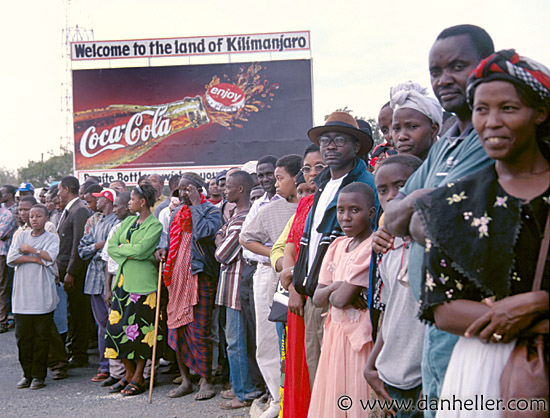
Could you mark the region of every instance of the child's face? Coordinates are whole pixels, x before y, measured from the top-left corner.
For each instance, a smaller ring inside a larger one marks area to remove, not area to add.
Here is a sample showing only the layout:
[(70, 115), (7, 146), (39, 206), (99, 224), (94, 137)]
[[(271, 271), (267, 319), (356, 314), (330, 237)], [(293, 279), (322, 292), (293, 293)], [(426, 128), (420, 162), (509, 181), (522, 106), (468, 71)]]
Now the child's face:
[(300, 200), (303, 197), (309, 196), (315, 193), (316, 190), (314, 186), (310, 183), (301, 183), (296, 187), (297, 191), (297, 195)]
[(276, 180), (275, 186), (277, 194), (285, 199), (296, 195), (296, 177), (289, 174), (285, 167), (276, 167), (274, 172)]
[(29, 213), (32, 206), (32, 202), (20, 202), (18, 210), (19, 217), (22, 223), (25, 224), (29, 223)]
[(432, 123), (428, 117), (415, 109), (407, 108), (397, 109), (393, 114), (392, 131), (392, 137), (396, 151), (400, 154), (407, 154), (416, 156), (423, 160), (427, 157), (429, 151), (437, 134), (438, 129), (437, 125)]
[(30, 211), (29, 220), (30, 218), (30, 226), (32, 227), (33, 231), (42, 231), (48, 219), (43, 209), (39, 208), (32, 208)]
[(400, 188), (404, 186), (407, 180), (413, 172), (412, 168), (399, 164), (388, 164), (377, 168), (375, 176), (375, 184), (381, 206), (385, 211), (387, 203), (393, 199), (398, 193)]
[(371, 220), (375, 215), (375, 209), (371, 201), (369, 203), (367, 197), (361, 193), (355, 192), (346, 192), (339, 194), (337, 205), (337, 219), (342, 230), (349, 237), (355, 237), (364, 233), (371, 233)]
[(389, 105), (381, 109), (378, 118), (378, 124), (383, 134), (384, 138), (389, 144), (393, 145), (392, 138), (392, 122), (393, 110)]

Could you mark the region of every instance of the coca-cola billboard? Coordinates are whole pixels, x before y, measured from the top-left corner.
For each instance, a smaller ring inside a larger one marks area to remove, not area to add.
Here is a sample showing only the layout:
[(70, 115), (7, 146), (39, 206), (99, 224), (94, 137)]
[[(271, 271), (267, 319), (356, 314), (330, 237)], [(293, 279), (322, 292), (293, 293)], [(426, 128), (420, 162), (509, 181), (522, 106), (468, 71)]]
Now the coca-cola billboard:
[(176, 172), (200, 167), (203, 174), (205, 168), (239, 165), (267, 154), (278, 156), (290, 153), (302, 153), (308, 142), (306, 132), (313, 125), (312, 115), (311, 64), (308, 59), (251, 63), (108, 69), (73, 70), (74, 123), (75, 137), (75, 169), (81, 178), (87, 173), (97, 175), (141, 169)]

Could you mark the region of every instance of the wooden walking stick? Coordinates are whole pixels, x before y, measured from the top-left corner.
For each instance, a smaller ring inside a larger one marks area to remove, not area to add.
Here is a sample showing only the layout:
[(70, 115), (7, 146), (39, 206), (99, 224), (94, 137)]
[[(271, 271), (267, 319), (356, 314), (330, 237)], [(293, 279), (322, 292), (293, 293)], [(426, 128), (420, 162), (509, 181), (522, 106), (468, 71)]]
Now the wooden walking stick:
[(155, 374), (156, 353), (159, 322), (160, 310), (161, 294), (163, 263), (161, 262), (159, 266), (159, 270), (157, 290), (157, 300), (155, 318), (154, 333), (154, 337), (152, 357), (152, 362), (150, 382), (149, 393), (149, 404), (153, 403), (152, 402), (152, 394), (154, 382)]

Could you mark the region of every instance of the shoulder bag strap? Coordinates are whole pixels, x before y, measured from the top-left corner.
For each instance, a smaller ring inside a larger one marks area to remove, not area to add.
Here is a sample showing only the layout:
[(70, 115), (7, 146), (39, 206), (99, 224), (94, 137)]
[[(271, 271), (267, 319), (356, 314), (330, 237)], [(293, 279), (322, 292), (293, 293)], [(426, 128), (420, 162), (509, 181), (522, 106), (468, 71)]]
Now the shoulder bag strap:
[(543, 239), (541, 243), (537, 264), (533, 286), (532, 290), (537, 291), (541, 289), (542, 278), (548, 253), (550, 242), (550, 209), (549, 209), (544, 231)]

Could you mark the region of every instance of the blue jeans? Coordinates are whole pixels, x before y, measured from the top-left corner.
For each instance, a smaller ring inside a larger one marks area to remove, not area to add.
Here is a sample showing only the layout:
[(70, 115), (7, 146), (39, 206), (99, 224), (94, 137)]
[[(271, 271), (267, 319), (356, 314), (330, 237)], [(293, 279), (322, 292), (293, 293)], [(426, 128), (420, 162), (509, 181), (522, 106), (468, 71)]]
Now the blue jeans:
[[(405, 390), (394, 387), (384, 383), (384, 385), (387, 391), (392, 398), (397, 401), (401, 401), (412, 400), (412, 406), (415, 406), (419, 398), (421, 392), (422, 386), (420, 385), (411, 389)], [(416, 410), (412, 410), (408, 411), (404, 410), (399, 410), (397, 413), (396, 418), (422, 418), (423, 414), (422, 411)]]
[[(454, 346), (458, 340), (458, 336), (442, 331), (432, 325), (426, 325), (425, 332), (424, 345), (422, 363), (422, 382), (423, 396), (426, 397), (429, 405), (430, 399), (439, 399), (446, 371)], [(424, 417), (435, 417), (436, 410), (432, 411), (428, 409), (424, 413)]]
[(63, 287), (63, 283), (62, 282), (56, 285), (57, 294), (59, 298), (59, 301), (53, 315), (53, 320), (58, 330), (59, 334), (64, 334), (68, 332), (67, 309), (67, 295)]
[(225, 334), (227, 345), (227, 353), (230, 371), (230, 383), (237, 398), (241, 401), (245, 401), (244, 395), (254, 391), (254, 387), (249, 370), (248, 360), (246, 348), (246, 342), (244, 336), (244, 327), (240, 311), (227, 307), (226, 310), (226, 319)]
[(93, 314), (98, 327), (98, 339), (99, 361), (99, 371), (109, 373), (109, 360), (104, 357), (105, 347), (105, 333), (108, 320), (109, 310), (104, 300), (103, 294), (98, 295), (91, 295), (90, 299)]

